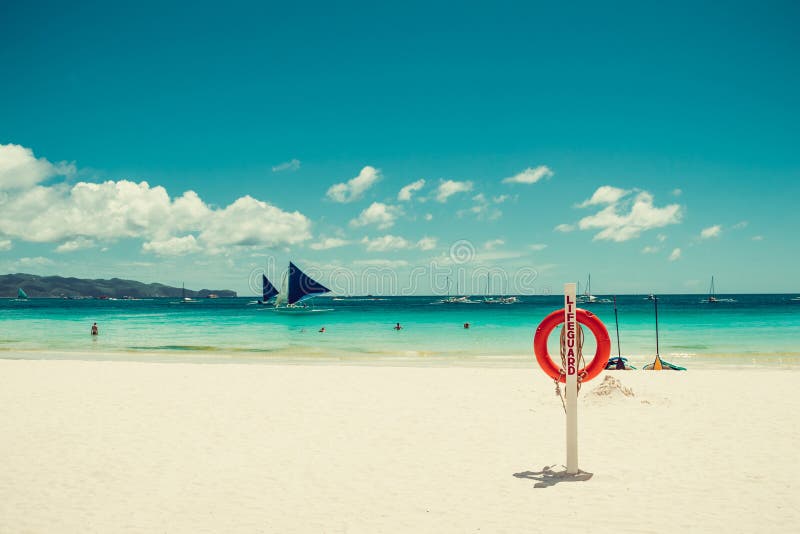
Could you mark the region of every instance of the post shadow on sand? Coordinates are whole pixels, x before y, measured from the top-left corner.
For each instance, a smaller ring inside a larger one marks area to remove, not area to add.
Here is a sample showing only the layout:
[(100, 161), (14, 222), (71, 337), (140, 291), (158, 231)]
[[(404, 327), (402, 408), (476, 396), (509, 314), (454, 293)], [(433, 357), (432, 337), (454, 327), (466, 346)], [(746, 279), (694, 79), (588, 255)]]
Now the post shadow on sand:
[(586, 472), (581, 470), (575, 475), (567, 474), (565, 466), (560, 466), (561, 468), (557, 470), (554, 469), (555, 466), (544, 466), (541, 471), (525, 471), (513, 474), (514, 477), (524, 479), (535, 480), (534, 488), (545, 488), (550, 487), (562, 482), (580, 482), (587, 481), (592, 478), (593, 473)]

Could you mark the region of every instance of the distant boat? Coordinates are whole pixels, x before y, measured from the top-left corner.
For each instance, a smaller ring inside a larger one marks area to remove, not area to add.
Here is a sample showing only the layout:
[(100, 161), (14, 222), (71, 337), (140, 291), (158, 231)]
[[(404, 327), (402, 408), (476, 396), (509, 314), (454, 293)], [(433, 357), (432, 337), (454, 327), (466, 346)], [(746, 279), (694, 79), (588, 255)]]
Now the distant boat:
[[(471, 304), (478, 303), (478, 301), (471, 300), (468, 296), (450, 296), (450, 280), (448, 277), (448, 295), (447, 297), (436, 302), (438, 304)], [(459, 294), (458, 282), (457, 280), (456, 294)]]
[(589, 274), (585, 290), (584, 290), (583, 294), (579, 295), (576, 299), (578, 303), (589, 304), (597, 302), (597, 298), (591, 293), (591, 274)]
[(515, 296), (510, 296), (490, 297), (489, 294), (490, 290), (489, 285), (489, 275), (487, 274), (486, 288), (486, 292), (484, 298), (482, 302), (485, 304), (512, 304), (518, 302), (518, 298)]
[(196, 301), (196, 300), (186, 296), (185, 288), (185, 284), (182, 284), (182, 297), (181, 302), (184, 303), (195, 303), (199, 301)]
[(715, 288), (714, 277), (712, 274), (711, 281), (709, 290), (709, 294), (707, 299), (706, 302), (710, 303), (714, 303), (718, 302), (718, 300), (715, 293)]
[(286, 279), (286, 292), (278, 294), (275, 303), (274, 311), (290, 313), (319, 312), (332, 311), (332, 309), (316, 309), (306, 304), (310, 299), (318, 295), (330, 292), (330, 290), (319, 282), (310, 277), (300, 269), (294, 263), (290, 262), (288, 272)]
[(28, 296), (22, 288), (18, 288), (18, 299), (28, 299)]
[(612, 303), (611, 299), (605, 298), (599, 298), (593, 295), (591, 289), (591, 276), (589, 273), (585, 291), (581, 294), (577, 295), (576, 299), (579, 304)]
[(261, 305), (266, 305), (270, 299), (277, 296), (279, 292), (275, 287), (268, 279), (263, 273), (262, 276), (262, 299), (257, 302)]
[(656, 300), (654, 299), (656, 298), (655, 295), (652, 293), (651, 293), (644, 299), (650, 301)]
[(687, 370), (683, 367), (678, 366), (665, 361), (660, 358), (659, 349), (658, 319), (658, 310), (657, 306), (658, 298), (654, 297), (655, 322), (656, 338), (656, 354), (654, 362), (643, 367), (644, 370), (682, 370)]

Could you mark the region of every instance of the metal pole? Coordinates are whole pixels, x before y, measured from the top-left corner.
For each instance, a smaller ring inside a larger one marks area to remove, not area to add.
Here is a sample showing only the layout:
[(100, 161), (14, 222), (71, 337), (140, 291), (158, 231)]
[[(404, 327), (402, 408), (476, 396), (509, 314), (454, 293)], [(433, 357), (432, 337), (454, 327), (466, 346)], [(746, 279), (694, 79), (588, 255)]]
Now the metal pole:
[(578, 474), (577, 414), (577, 334), (576, 283), (566, 283), (564, 287), (565, 316), (566, 370), (566, 406), (567, 426), (566, 430), (567, 446), (567, 474), (573, 475)]
[(618, 318), (617, 303), (616, 296), (614, 296), (614, 306), (615, 316), (616, 332), (618, 348), (618, 355), (620, 359), (621, 357), (621, 351), (619, 331)]
[(654, 295), (655, 317), (656, 337), (656, 341), (657, 357), (660, 357), (659, 350), (659, 345), (658, 322), (658, 306), (657, 308), (658, 297)]

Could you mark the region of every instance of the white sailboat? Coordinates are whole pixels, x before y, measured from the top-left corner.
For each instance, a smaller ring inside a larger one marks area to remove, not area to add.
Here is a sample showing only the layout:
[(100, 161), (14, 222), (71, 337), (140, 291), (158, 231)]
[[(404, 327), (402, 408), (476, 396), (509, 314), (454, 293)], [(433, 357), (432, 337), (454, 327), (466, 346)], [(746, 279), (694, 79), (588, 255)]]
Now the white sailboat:
[(715, 292), (714, 276), (712, 274), (711, 281), (709, 290), (709, 294), (707, 299), (706, 302), (710, 303), (714, 303), (718, 302)]
[(515, 296), (511, 296), (489, 297), (489, 276), (487, 273), (486, 293), (482, 302), (485, 304), (512, 304), (518, 302), (518, 298)]
[(597, 302), (597, 298), (591, 294), (591, 274), (589, 274), (585, 290), (584, 290), (583, 294), (577, 296), (577, 302), (583, 304), (589, 304)]
[[(465, 296), (450, 296), (450, 280), (448, 277), (448, 296), (436, 302), (443, 304), (471, 304), (476, 303), (479, 301), (474, 301)], [(459, 293), (458, 281), (457, 279), (456, 295)]]
[(196, 300), (186, 296), (185, 288), (185, 284), (182, 283), (182, 297), (180, 302), (188, 304), (189, 303), (194, 303), (199, 302)]

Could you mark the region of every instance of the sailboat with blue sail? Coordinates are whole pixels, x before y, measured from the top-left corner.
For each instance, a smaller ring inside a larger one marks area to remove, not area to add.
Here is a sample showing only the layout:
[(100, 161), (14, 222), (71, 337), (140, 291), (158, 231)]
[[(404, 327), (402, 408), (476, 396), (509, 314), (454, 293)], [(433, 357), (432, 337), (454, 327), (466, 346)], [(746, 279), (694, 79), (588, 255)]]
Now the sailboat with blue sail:
[(261, 305), (266, 305), (270, 299), (277, 296), (279, 292), (266, 276), (267, 275), (262, 274), (262, 299), (256, 302)]
[(324, 309), (316, 308), (310, 305), (310, 299), (319, 295), (330, 292), (328, 288), (308, 275), (304, 272), (292, 262), (290, 262), (286, 278), (286, 288), (284, 292), (279, 294), (276, 299), (274, 310), (278, 312), (291, 313), (314, 313), (332, 311), (331, 308)]
[(21, 288), (18, 288), (18, 294), (16, 299), (12, 299), (12, 301), (17, 302), (27, 302), (28, 300), (28, 296), (25, 291)]

